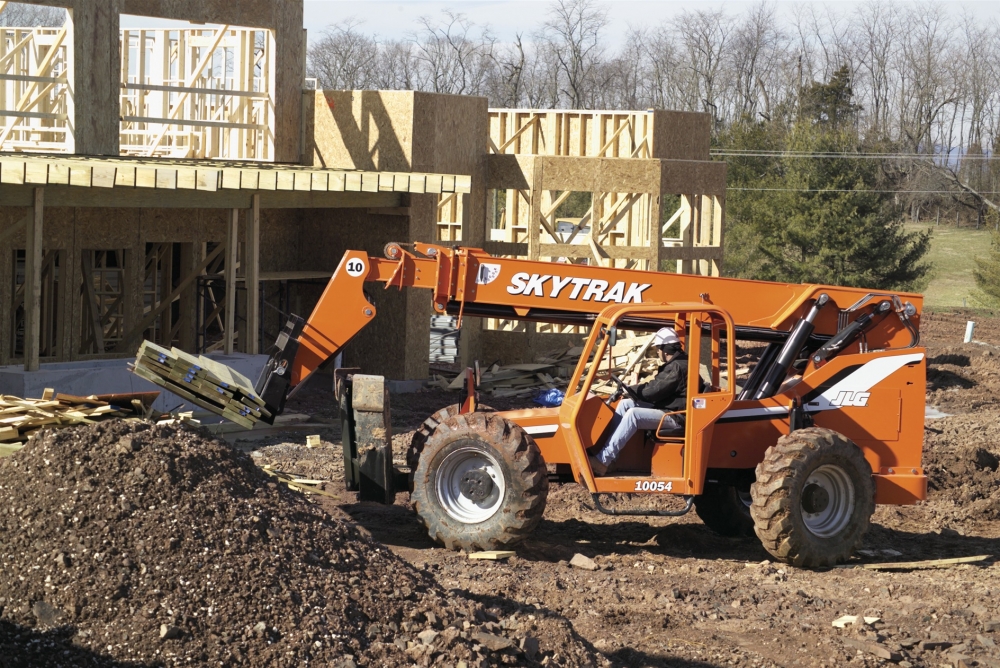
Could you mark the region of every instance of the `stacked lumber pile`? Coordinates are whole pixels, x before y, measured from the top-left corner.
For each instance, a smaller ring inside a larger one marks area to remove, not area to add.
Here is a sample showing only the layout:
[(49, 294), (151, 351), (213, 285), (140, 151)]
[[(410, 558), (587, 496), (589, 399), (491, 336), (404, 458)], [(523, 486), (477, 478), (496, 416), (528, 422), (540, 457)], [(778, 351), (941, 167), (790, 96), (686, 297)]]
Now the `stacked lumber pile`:
[(145, 340), (139, 350), (135, 364), (128, 367), (137, 375), (183, 398), (200, 407), (251, 430), (257, 422), (271, 416), (264, 403), (255, 393), (252, 382), (232, 369), (205, 357), (191, 355), (175, 348), (169, 350)]
[(159, 392), (122, 395), (107, 395), (82, 397), (57, 393), (51, 389), (45, 389), (42, 398), (22, 398), (8, 395), (0, 396), (0, 456), (8, 455), (21, 448), (25, 442), (43, 428), (58, 428), (86, 424), (114, 418), (137, 419), (148, 419), (154, 416), (151, 406)]
[(453, 363), (458, 355), (458, 344), (460, 335), (457, 325), (457, 318), (453, 316), (431, 316), (430, 350), (430, 363), (438, 362)]

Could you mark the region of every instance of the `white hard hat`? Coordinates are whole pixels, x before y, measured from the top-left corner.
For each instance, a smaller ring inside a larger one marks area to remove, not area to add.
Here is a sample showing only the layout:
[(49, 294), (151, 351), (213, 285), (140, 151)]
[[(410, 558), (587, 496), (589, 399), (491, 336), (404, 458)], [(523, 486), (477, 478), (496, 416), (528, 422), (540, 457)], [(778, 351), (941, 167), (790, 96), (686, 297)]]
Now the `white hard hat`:
[(679, 339), (673, 328), (664, 327), (657, 331), (654, 335), (652, 344), (656, 346), (662, 346), (674, 344), (679, 344)]

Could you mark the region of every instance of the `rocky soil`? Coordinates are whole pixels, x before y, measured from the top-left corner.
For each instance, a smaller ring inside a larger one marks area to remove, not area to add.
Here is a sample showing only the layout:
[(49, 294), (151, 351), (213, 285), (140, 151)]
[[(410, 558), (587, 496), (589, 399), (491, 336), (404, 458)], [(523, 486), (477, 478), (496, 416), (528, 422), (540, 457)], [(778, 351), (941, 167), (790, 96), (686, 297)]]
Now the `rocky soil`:
[[(246, 455), (190, 429), (117, 421), (48, 433), (0, 465), (0, 587), (3, 626), (0, 647), (11, 648), (0, 657), (0, 665), (100, 665), (130, 662), (140, 665), (391, 666), (428, 665), (433, 661), (471, 665), (514, 663), (527, 656), (558, 666), (593, 662), (593, 650), (574, 639), (568, 624), (499, 612), (460, 591), (450, 591), (439, 583), (432, 569), (411, 564), (377, 542), (336, 508), (323, 509), (267, 476)], [(558, 638), (559, 652), (538, 653), (537, 637)]]
[[(474, 561), (431, 543), (401, 493), (393, 507), (360, 502), (344, 489), (338, 427), (321, 431), (323, 447), (307, 448), (301, 432), (234, 445), (252, 457), (188, 431), (139, 430), (113, 425), (47, 436), (0, 466), (0, 665), (136, 666), (159, 665), (537, 665), (643, 667), (790, 666), (1000, 666), (1000, 399), (1000, 319), (980, 319), (975, 344), (961, 343), (969, 313), (939, 313), (925, 317), (921, 332), (929, 353), (928, 402), (949, 416), (925, 421), (925, 464), (931, 483), (930, 499), (914, 507), (880, 507), (857, 558), (843, 568), (815, 572), (772, 563), (756, 539), (726, 539), (709, 532), (694, 514), (676, 519), (606, 517), (594, 510), (588, 495), (576, 485), (553, 486), (542, 525), (506, 562)], [(457, 400), (458, 394), (437, 391), (392, 397), (394, 440), (400, 464), (410, 434), (428, 414)], [(303, 497), (264, 477), (251, 463), (328, 481), (327, 496)], [(330, 420), (336, 415), (332, 394), (318, 382), (291, 401), (288, 410)], [(865, 564), (990, 555), (985, 561), (935, 570), (879, 571)], [(838, 629), (832, 623), (847, 614), (859, 619)]]

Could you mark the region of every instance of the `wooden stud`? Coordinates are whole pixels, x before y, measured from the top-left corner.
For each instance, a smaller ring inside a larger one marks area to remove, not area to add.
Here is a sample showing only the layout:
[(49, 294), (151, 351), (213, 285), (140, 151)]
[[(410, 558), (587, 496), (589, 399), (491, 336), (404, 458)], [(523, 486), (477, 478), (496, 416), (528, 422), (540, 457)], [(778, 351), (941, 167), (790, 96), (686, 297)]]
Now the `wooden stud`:
[(235, 328), (236, 322), (236, 271), (238, 259), (239, 209), (232, 209), (227, 228), (227, 247), (225, 263), (225, 317), (224, 350), (227, 355), (231, 355), (234, 351)]
[(246, 319), (247, 323), (247, 339), (244, 352), (256, 355), (259, 351), (259, 329), (260, 313), (259, 309), (260, 253), (260, 194), (254, 194), (251, 199), (251, 209), (247, 218), (244, 259), (244, 271), (247, 299)]
[(41, 331), (41, 285), (44, 201), (44, 188), (39, 187), (34, 189), (33, 214), (28, 222), (26, 254), (25, 293), (25, 331), (24, 336), (25, 372), (38, 371), (40, 367), (39, 356), (39, 346)]

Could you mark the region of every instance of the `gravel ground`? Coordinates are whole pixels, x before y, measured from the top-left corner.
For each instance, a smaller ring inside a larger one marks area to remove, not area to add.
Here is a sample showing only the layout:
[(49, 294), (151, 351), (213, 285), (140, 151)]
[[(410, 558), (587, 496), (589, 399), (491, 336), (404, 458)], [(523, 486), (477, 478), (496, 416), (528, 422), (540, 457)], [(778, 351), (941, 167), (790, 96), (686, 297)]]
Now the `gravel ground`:
[[(344, 489), (338, 427), (322, 429), (323, 446), (307, 449), (304, 434), (291, 432), (263, 441), (236, 443), (253, 454), (248, 458), (188, 432), (157, 436), (134, 452), (118, 452), (109, 435), (48, 436), (0, 466), (0, 534), (2, 538), (0, 665), (116, 666), (189, 664), (238, 665), (470, 665), (487, 664), (593, 666), (1000, 666), (1000, 522), (999, 399), (1000, 319), (979, 321), (976, 344), (961, 344), (968, 313), (928, 314), (920, 328), (929, 352), (928, 402), (950, 416), (926, 421), (924, 463), (932, 483), (929, 501), (906, 507), (879, 507), (858, 557), (843, 568), (809, 571), (771, 562), (756, 539), (724, 539), (708, 531), (694, 514), (676, 519), (606, 517), (593, 509), (588, 495), (577, 485), (552, 486), (541, 527), (506, 562), (479, 562), (430, 542), (402, 493), (392, 507), (360, 502)], [(400, 464), (410, 435), (427, 415), (459, 398), (455, 393), (433, 391), (392, 397), (395, 455)], [(250, 462), (329, 481), (323, 488), (332, 495), (303, 497), (263, 478)], [(862, 568), (865, 563), (960, 557), (990, 554), (985, 561), (937, 570), (881, 571)], [(290, 401), (287, 411), (334, 419), (333, 395), (318, 383)], [(156, 499), (127, 509), (117, 497), (140, 492)], [(277, 538), (249, 525), (249, 512), (281, 531)], [(36, 601), (48, 602), (61, 617), (53, 624), (44, 623)], [(580, 570), (567, 563), (577, 553), (591, 558), (597, 570)], [(835, 628), (831, 623), (846, 614), (875, 620)], [(224, 531), (235, 531), (245, 539), (225, 553)], [(180, 638), (160, 640), (161, 626), (180, 629)], [(198, 583), (208, 574), (219, 578), (216, 593)], [(437, 632), (428, 646), (420, 639), (425, 630)], [(211, 624), (202, 608), (216, 601)], [(253, 633), (256, 620), (265, 620), (263, 636)], [(358, 561), (344, 560), (344, 549), (354, 549)], [(144, 487), (130, 474), (142, 467)], [(394, 597), (402, 582), (411, 596)]]

